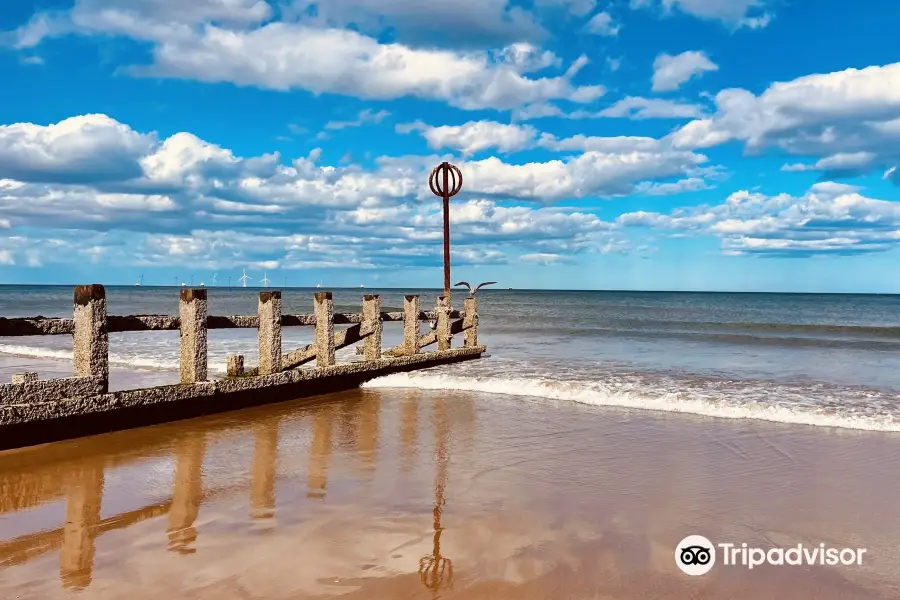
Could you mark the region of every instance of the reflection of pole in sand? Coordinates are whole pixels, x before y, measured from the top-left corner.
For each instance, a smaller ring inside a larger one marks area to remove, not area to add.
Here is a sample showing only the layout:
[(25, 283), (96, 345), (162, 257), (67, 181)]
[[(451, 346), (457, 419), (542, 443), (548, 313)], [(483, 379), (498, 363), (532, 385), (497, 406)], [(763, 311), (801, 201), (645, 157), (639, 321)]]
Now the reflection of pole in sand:
[(278, 449), (279, 419), (257, 424), (254, 429), (255, 444), (251, 475), (251, 513), (253, 518), (270, 518), (274, 516), (275, 504), (275, 487), (277, 455)]
[(66, 509), (66, 523), (64, 527), (63, 542), (60, 557), (60, 576), (64, 587), (81, 589), (86, 587), (91, 583), (93, 562), (95, 551), (95, 538), (99, 524), (104, 484), (104, 472), (101, 466), (85, 466), (77, 471), (69, 484), (69, 488)]
[(327, 477), (332, 447), (332, 430), (334, 418), (334, 408), (328, 405), (319, 407), (314, 414), (312, 442), (310, 451), (307, 484), (308, 489), (307, 498), (324, 498), (327, 485)]
[(357, 406), (358, 410), (356, 441), (358, 459), (365, 475), (370, 476), (374, 473), (376, 464), (375, 459), (378, 445), (379, 425), (380, 397), (376, 394), (367, 394)]
[(193, 525), (197, 517), (202, 499), (202, 468), (206, 447), (205, 434), (192, 434), (179, 441), (176, 451), (177, 458), (172, 505), (169, 514), (169, 525), (168, 534), (170, 550), (185, 554), (197, 551), (190, 545), (197, 539), (197, 532)]
[(453, 569), (451, 560), (442, 556), (440, 549), (440, 538), (443, 531), (441, 520), (445, 502), (444, 493), (446, 484), (448, 456), (447, 441), (448, 433), (448, 423), (442, 400), (435, 400), (434, 410), (436, 475), (435, 480), (435, 503), (433, 511), (433, 525), (434, 529), (432, 554), (426, 556), (420, 559), (419, 572), (422, 583), (436, 594), (441, 588), (452, 587), (453, 579)]
[(418, 435), (418, 418), (419, 404), (418, 391), (412, 391), (402, 403), (400, 428), (402, 457), (406, 467), (411, 468), (414, 462), (416, 455), (416, 446)]

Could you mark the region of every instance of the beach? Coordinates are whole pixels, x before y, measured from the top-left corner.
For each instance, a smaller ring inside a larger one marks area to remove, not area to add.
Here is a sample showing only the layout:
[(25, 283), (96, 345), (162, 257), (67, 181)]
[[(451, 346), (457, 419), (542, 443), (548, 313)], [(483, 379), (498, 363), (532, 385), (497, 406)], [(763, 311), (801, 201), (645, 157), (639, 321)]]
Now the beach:
[[(498, 291), (481, 295), (481, 337), (492, 355), (476, 362), (377, 379), (355, 391), (0, 454), (0, 597), (19, 598), (320, 598), (568, 598), (578, 599), (725, 598), (895, 598), (900, 595), (898, 494), (900, 345), (892, 317), (900, 299), (891, 297), (562, 293)], [(673, 560), (677, 543), (690, 534), (760, 548), (829, 547), (866, 549), (862, 565), (744, 566), (718, 564), (704, 577), (687, 577)], [(177, 346), (165, 331), (137, 341), (125, 333), (111, 336), (114, 388), (170, 382), (176, 380)], [(65, 374), (68, 337), (0, 339), (0, 375), (38, 369), (45, 376)], [(111, 289), (111, 314), (170, 312), (178, 290), (140, 292)], [(67, 316), (72, 298), (35, 288), (26, 307), (12, 306), (14, 294), (0, 292), (3, 316)], [(252, 314), (254, 290), (210, 292), (212, 314)], [(256, 332), (238, 331), (211, 344), (211, 362), (237, 350), (252, 355)], [(285, 293), (286, 312), (309, 312), (310, 291)], [(285, 335), (285, 345), (302, 343), (312, 330), (302, 327)], [(359, 290), (335, 292), (337, 306), (358, 302)], [(404, 292), (381, 291), (386, 307)], [(400, 334), (386, 327), (385, 347)]]
[[(466, 392), (360, 390), (335, 397), (114, 434), (4, 454), (0, 460), (3, 512), (0, 522), (1, 597), (64, 599), (79, 589), (81, 598), (493, 598), (894, 598), (900, 588), (896, 543), (900, 530), (896, 502), (899, 442), (887, 435), (623, 410), (524, 402), (508, 397), (485, 403)], [(867, 560), (861, 567), (723, 568), (694, 579), (675, 568), (672, 549), (683, 536), (699, 532), (711, 539), (787, 546), (804, 543), (868, 548)], [(439, 556), (449, 562), (433, 587), (435, 505), (439, 509)], [(422, 558), (429, 578), (419, 575)]]

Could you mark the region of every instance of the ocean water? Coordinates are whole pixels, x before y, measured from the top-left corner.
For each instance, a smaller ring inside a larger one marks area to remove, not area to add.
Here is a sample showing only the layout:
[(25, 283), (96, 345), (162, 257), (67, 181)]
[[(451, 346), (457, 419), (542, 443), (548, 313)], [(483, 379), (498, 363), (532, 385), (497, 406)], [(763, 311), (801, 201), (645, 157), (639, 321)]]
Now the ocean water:
[[(900, 296), (551, 291), (484, 289), (480, 291), (480, 341), (489, 346), (489, 359), (386, 377), (364, 384), (368, 387), (463, 390), (491, 398), (502, 395), (526, 402), (571, 402), (597, 406), (597, 410), (648, 410), (688, 413), (716, 418), (755, 419), (816, 426), (900, 432)], [(114, 367), (169, 374), (177, 380), (178, 332), (111, 334), (110, 360)], [(49, 286), (0, 286), (0, 316), (72, 316), (72, 288)], [(177, 314), (177, 287), (109, 287), (107, 293), (110, 314)], [(70, 336), (0, 338), (0, 358), (17, 356), (57, 365), (72, 361)], [(249, 363), (256, 361), (256, 330), (215, 330), (210, 332), (210, 373), (224, 374), (227, 353), (244, 353)], [(358, 312), (363, 293), (380, 293), (384, 310), (401, 310), (404, 293), (420, 293), (424, 310), (433, 305), (439, 290), (333, 290), (337, 312)], [(259, 289), (210, 287), (210, 314), (255, 314)], [(288, 289), (283, 292), (285, 313), (311, 313), (313, 289)], [(312, 342), (313, 328), (285, 328), (285, 351)], [(401, 323), (385, 324), (385, 347), (402, 341)], [(338, 360), (356, 360), (353, 347), (338, 352)], [(461, 308), (463, 292), (454, 293), (454, 308)]]

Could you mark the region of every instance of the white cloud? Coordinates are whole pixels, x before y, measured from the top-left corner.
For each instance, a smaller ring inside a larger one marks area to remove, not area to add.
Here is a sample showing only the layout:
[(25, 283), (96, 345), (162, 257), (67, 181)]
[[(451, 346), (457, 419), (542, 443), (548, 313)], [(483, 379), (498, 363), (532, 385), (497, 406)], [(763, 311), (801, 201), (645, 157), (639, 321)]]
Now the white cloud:
[(349, 121), (331, 121), (326, 123), (325, 129), (330, 130), (337, 130), (349, 128), (359, 127), (369, 123), (380, 123), (386, 118), (390, 116), (390, 112), (386, 110), (373, 111), (372, 109), (364, 109), (358, 113), (356, 119)]
[(527, 78), (524, 73), (562, 64), (558, 57), (527, 42), (528, 36), (505, 40), (506, 46), (497, 51), (439, 49), (433, 37), (425, 36), (427, 47), (418, 47), (400, 42), (380, 43), (366, 32), (335, 28), (348, 24), (336, 16), (345, 15), (356, 26), (366, 22), (366, 14), (377, 18), (376, 34), (384, 29), (383, 16), (398, 17), (394, 30), (408, 17), (420, 32), (425, 23), (452, 33), (457, 26), (470, 39), (494, 17), (501, 31), (512, 31), (517, 23), (531, 19), (519, 8), (507, 8), (505, 0), (461, 0), (468, 6), (431, 0), (334, 0), (328, 3), (316, 3), (316, 18), (309, 17), (296, 2), (293, 7), (299, 20), (272, 21), (272, 7), (261, 0), (215, 0), (142, 2), (125, 8), (112, 0), (78, 0), (73, 10), (56, 15), (41, 13), (15, 33), (17, 47), (33, 47), (49, 36), (73, 33), (119, 35), (152, 42), (153, 65), (135, 65), (124, 70), (129, 74), (223, 82), (283, 91), (298, 89), (316, 94), (333, 93), (368, 99), (392, 99), (409, 96), (442, 101), (463, 109), (512, 109), (524, 104), (561, 100), (587, 104), (604, 94), (603, 86), (574, 86), (570, 80), (588, 60), (583, 56), (565, 73), (557, 77)]
[(594, 34), (604, 36), (616, 36), (621, 29), (621, 25), (615, 22), (610, 14), (606, 12), (599, 12), (592, 17), (586, 26), (587, 31)]
[(611, 118), (627, 118), (637, 120), (659, 118), (671, 118), (675, 119), (690, 118), (696, 118), (704, 114), (703, 107), (695, 104), (684, 103), (662, 99), (652, 98), (633, 97), (629, 96), (600, 111), (596, 116)]
[(571, 83), (572, 69), (560, 76), (529, 79), (517, 70), (517, 66), (494, 60), (490, 53), (415, 49), (399, 44), (380, 44), (374, 39), (350, 30), (316, 29), (285, 23), (272, 23), (251, 31), (237, 31), (208, 26), (198, 35), (168, 38), (154, 48), (155, 65), (133, 69), (133, 73), (165, 77), (194, 79), (206, 82), (225, 82), (277, 90), (303, 89), (316, 94), (333, 93), (368, 99), (391, 99), (408, 96), (444, 101), (459, 108), (470, 110), (489, 108), (507, 110), (531, 103), (562, 99), (578, 103), (590, 103), (605, 93), (603, 86), (576, 86)]
[(715, 98), (717, 110), (711, 117), (692, 121), (672, 135), (673, 145), (684, 148), (707, 148), (733, 140), (743, 142), (750, 152), (759, 152), (768, 147), (775, 147), (792, 154), (823, 157), (823, 163), (813, 167), (818, 170), (847, 170), (854, 166), (862, 171), (895, 166), (900, 159), (900, 64), (895, 64), (806, 76), (791, 81), (774, 83), (759, 96), (742, 89), (730, 89), (719, 92)]
[[(458, 0), (451, 2), (438, 0), (295, 0), (283, 11), (286, 21), (298, 19), (305, 24), (322, 28), (354, 26), (364, 33), (375, 35), (382, 33), (389, 24), (394, 35), (401, 42), (419, 45), (441, 44), (449, 46), (460, 45), (479, 46), (545, 39), (547, 33), (534, 14), (505, 0)], [(544, 4), (570, 4), (574, 10), (588, 0), (546, 0)]]
[(427, 142), (429, 147), (436, 150), (448, 148), (458, 151), (465, 155), (470, 155), (489, 149), (495, 149), (502, 153), (516, 152), (533, 146), (538, 132), (534, 127), (524, 125), (504, 124), (491, 121), (471, 121), (459, 126), (445, 126), (431, 127), (420, 122), (399, 125), (395, 128), (401, 133), (420, 132)]
[(538, 8), (563, 8), (573, 15), (579, 17), (585, 16), (591, 12), (596, 6), (596, 0), (534, 0), (534, 5)]
[(520, 256), (519, 259), (527, 263), (546, 265), (552, 265), (567, 262), (571, 258), (566, 256), (552, 253), (533, 253), (531, 254), (525, 254)]
[(719, 236), (722, 240), (723, 251), (729, 254), (764, 254), (776, 256), (808, 256), (814, 254), (851, 254), (885, 251), (900, 243), (900, 203), (869, 198), (858, 194), (858, 188), (832, 182), (821, 182), (799, 197), (783, 194), (772, 196), (744, 191), (733, 193), (720, 205), (678, 209), (669, 214), (637, 212), (623, 214), (617, 220), (618, 224), (628, 227), (647, 227)]
[(522, 73), (534, 72), (550, 67), (559, 67), (563, 64), (561, 59), (551, 51), (543, 50), (529, 43), (520, 42), (509, 45), (493, 53), (494, 59), (509, 66), (517, 72)]
[(802, 163), (787, 164), (782, 167), (782, 171), (793, 171), (797, 172), (810, 171), (822, 171), (827, 173), (838, 174), (844, 173), (855, 174), (870, 170), (876, 158), (876, 154), (869, 152), (857, 152), (853, 153), (839, 153), (824, 158), (811, 165)]
[[(401, 266), (437, 262), (441, 230), (440, 204), (425, 187), (428, 170), (440, 161), (437, 156), (380, 157), (371, 171), (355, 165), (318, 165), (322, 152), (318, 148), (286, 165), (276, 153), (246, 158), (183, 131), (160, 141), (155, 135), (139, 133), (105, 115), (90, 115), (51, 125), (15, 124), (5, 128), (16, 135), (0, 136), (0, 157), (13, 156), (13, 146), (34, 162), (26, 173), (17, 161), (0, 162), (0, 226), (12, 230), (5, 240), (19, 239), (20, 227), (42, 232), (54, 244), (36, 245), (33, 256), (17, 255), (14, 247), (2, 247), (18, 263), (27, 264), (103, 258), (104, 263), (177, 264), (214, 267), (229, 264), (266, 265), (276, 261), (282, 268)], [(453, 204), (452, 221), (461, 261), (497, 262), (518, 254), (624, 251), (609, 225), (593, 214), (570, 209), (505, 205), (509, 200), (523, 199), (546, 204), (565, 198), (628, 194), (647, 181), (678, 176), (697, 169), (707, 158), (691, 152), (668, 149), (652, 138), (572, 138), (564, 141), (542, 135), (541, 145), (584, 152), (563, 160), (510, 164), (495, 157), (458, 163), (466, 178), (465, 193)], [(506, 126), (510, 147), (535, 142), (536, 131), (488, 122), (476, 122), (449, 129), (423, 127), (437, 144), (471, 148), (480, 144), (479, 127), (496, 133)], [(87, 168), (108, 158), (111, 151), (121, 152), (119, 167), (95, 181), (71, 179), (74, 164)], [(64, 130), (66, 143), (53, 143)], [(524, 131), (525, 137), (516, 142), (515, 134)], [(16, 179), (37, 172), (41, 176)], [(89, 254), (71, 251), (77, 246)]]
[(718, 21), (726, 25), (733, 30), (742, 28), (755, 29), (762, 28), (768, 25), (773, 18), (770, 12), (765, 11), (766, 0), (630, 0), (630, 8), (637, 9), (660, 8), (662, 15), (669, 14), (675, 10), (701, 19)]
[(28, 123), (0, 125), (0, 173), (11, 179), (26, 181), (41, 181), (48, 177), (69, 182), (106, 180), (132, 177), (141, 174), (136, 160), (150, 151), (156, 140), (153, 134), (142, 135), (104, 115), (85, 115), (63, 120), (56, 124), (45, 126)]
[(655, 92), (676, 90), (683, 84), (693, 78), (702, 76), (705, 72), (716, 71), (719, 67), (714, 63), (702, 51), (687, 51), (675, 56), (663, 53), (657, 56), (653, 63), (652, 90)]

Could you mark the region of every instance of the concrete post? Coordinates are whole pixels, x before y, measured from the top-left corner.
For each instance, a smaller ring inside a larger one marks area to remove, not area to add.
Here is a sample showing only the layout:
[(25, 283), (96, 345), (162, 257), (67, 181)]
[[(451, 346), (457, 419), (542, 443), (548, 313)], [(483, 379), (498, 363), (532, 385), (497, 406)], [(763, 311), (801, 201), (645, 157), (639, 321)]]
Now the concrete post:
[(282, 352), (282, 330), (281, 326), (282, 310), (282, 300), (280, 291), (266, 291), (259, 294), (258, 313), (259, 318), (258, 337), (259, 361), (259, 375), (267, 375), (276, 373), (281, 371)]
[(335, 364), (335, 353), (332, 292), (319, 292), (314, 294), (314, 312), (316, 320), (315, 331), (317, 367), (331, 366)]
[(227, 377), (241, 377), (244, 373), (244, 356), (242, 355), (229, 354), (227, 357)]
[(419, 349), (418, 343), (419, 337), (419, 329), (420, 297), (417, 295), (406, 295), (404, 299), (404, 323), (403, 327), (404, 335), (404, 352), (409, 355), (417, 353)]
[(452, 337), (450, 326), (450, 313), (451, 309), (449, 296), (441, 295), (438, 299), (436, 307), (437, 326), (436, 324), (437, 347), (438, 351), (450, 350)]
[(381, 350), (383, 326), (381, 319), (381, 307), (380, 296), (376, 295), (365, 295), (363, 300), (361, 329), (364, 331), (372, 331), (364, 340), (363, 345), (363, 352), (365, 360), (370, 361), (381, 359)]
[(477, 299), (473, 295), (464, 299), (464, 311), (465, 315), (463, 320), (464, 334), (464, 347), (468, 348), (477, 346), (477, 330), (478, 324)]
[(74, 332), (73, 339), (74, 373), (75, 377), (90, 377), (98, 383), (101, 393), (106, 393), (108, 389), (109, 372), (108, 357), (109, 342), (108, 337), (107, 307), (104, 286), (97, 284), (76, 286), (74, 294)]
[(208, 347), (207, 338), (207, 322), (208, 310), (206, 289), (196, 289), (182, 288), (180, 294), (180, 379), (182, 384), (191, 384), (207, 380), (208, 370), (207, 351)]

